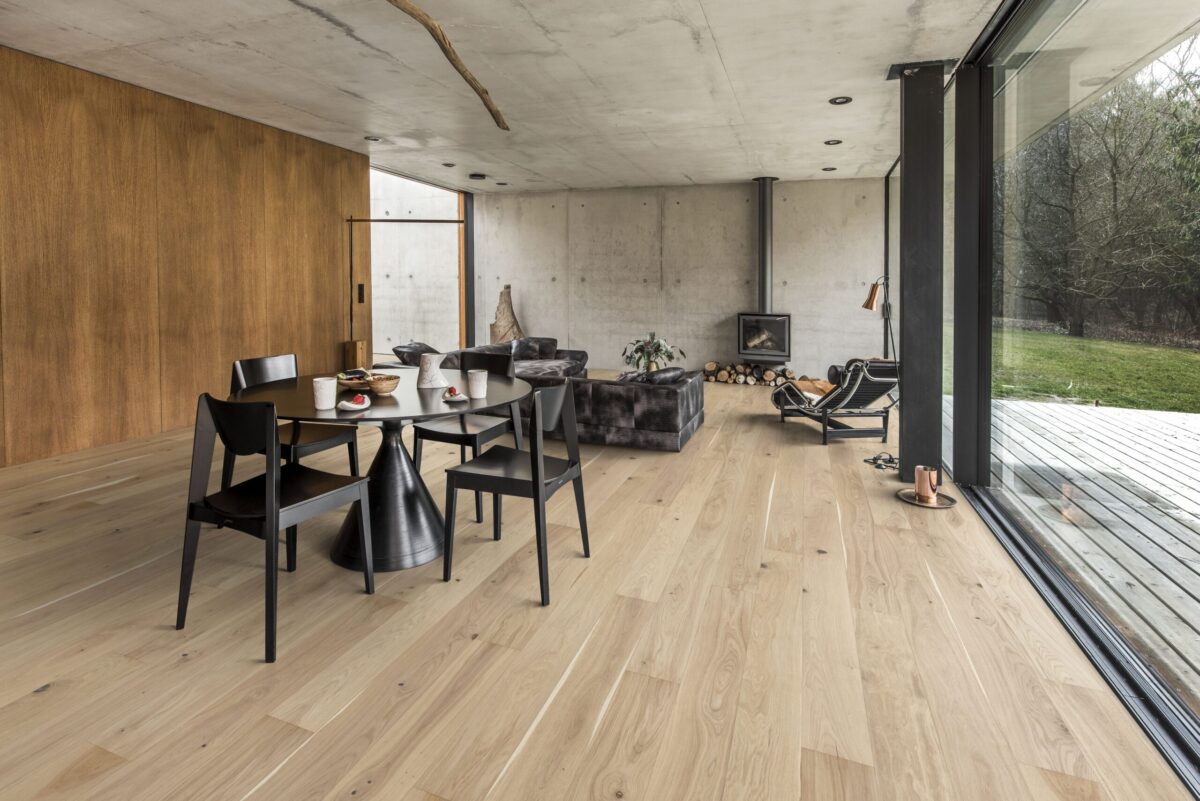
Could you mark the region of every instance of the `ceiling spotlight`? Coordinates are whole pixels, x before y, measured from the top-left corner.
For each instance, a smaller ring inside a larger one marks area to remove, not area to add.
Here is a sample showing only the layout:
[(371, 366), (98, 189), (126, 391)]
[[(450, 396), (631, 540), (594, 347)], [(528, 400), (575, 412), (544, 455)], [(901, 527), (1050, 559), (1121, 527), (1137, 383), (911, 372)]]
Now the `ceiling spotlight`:
[(381, 137), (374, 135), (368, 135), (363, 138), (369, 142), (381, 142)]
[(506, 186), (509, 184), (506, 182), (497, 182), (496, 186)]
[(823, 171), (828, 172), (836, 171), (837, 167), (825, 167), (821, 170)]
[(1102, 76), (1097, 76), (1095, 77), (1087, 78), (1080, 81), (1079, 84), (1082, 87), (1097, 87), (1102, 86), (1108, 83), (1110, 79)]
[(829, 99), (828, 103), (835, 105), (844, 105), (852, 102), (852, 98), (848, 96), (836, 96)]
[(842, 144), (843, 140), (837, 139), (830, 139), (824, 141), (824, 145), (831, 146), (838, 145)]
[(468, 177), (473, 180), (483, 180), (487, 178), (486, 174), (482, 173), (470, 173)]
[(456, 166), (456, 164), (452, 162), (446, 162), (442, 163), (442, 167), (452, 168)]

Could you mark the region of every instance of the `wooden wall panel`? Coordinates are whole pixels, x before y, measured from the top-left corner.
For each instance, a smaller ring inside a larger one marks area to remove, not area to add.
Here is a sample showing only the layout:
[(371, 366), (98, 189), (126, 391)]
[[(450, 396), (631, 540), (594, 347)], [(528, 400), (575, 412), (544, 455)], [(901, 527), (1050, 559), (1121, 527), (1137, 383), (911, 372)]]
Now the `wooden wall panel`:
[(0, 270), (3, 274), (3, 316), (5, 448), (8, 463), (144, 436), (161, 430), (157, 323), (153, 94), (148, 91), (4, 49), (0, 54), (0, 190), (4, 203), (0, 234)]
[[(0, 463), (13, 464), (192, 424), (196, 397), (202, 391), (226, 392), (231, 360), (294, 350), (307, 373), (339, 369), (342, 343), (349, 335), (349, 264), (345, 217), (369, 214), (369, 163), (364, 156), (9, 49), (0, 47)], [(369, 285), (369, 237), (355, 242), (358, 279)], [(369, 312), (354, 324), (360, 336), (370, 331)]]
[(341, 368), (341, 344), (347, 337), (348, 258), (343, 242), (346, 209), (339, 199), (341, 183), (337, 161), (330, 157), (335, 148), (282, 131), (270, 130), (266, 136), (266, 194), (267, 270), (272, 288), (270, 306), (280, 312), (268, 314), (270, 350), (274, 353), (296, 352), (301, 373), (325, 372)]
[(268, 300), (274, 297), (266, 271), (265, 232), (265, 154), (263, 125), (163, 96), (159, 103), (157, 147), (160, 330), (163, 425), (167, 429), (193, 424), (197, 395), (205, 390), (222, 397), (228, 390), (232, 360), (268, 354)]

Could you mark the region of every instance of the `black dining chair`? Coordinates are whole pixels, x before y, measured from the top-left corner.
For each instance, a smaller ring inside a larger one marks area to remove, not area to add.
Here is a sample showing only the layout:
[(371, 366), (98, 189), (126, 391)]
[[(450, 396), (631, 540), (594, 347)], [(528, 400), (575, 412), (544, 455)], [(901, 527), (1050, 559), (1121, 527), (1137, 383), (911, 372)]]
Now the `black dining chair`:
[[(510, 417), (506, 418), (480, 414), (469, 414), (438, 419), (413, 425), (414, 436), (413, 457), (415, 468), (420, 471), (423, 441), (427, 440), (460, 445), (460, 463), (467, 462), (466, 451), (470, 447), (472, 458), (478, 457), (484, 445), (512, 431), (517, 449), (523, 448), (519, 404), (515, 402), (510, 407)], [(460, 369), (464, 371), (479, 369), (487, 370), (489, 374), (515, 377), (513, 357), (509, 354), (493, 353), (461, 352)], [(476, 522), (483, 522), (482, 492), (475, 492)]]
[[(444, 581), (451, 580), (456, 493), (460, 489), (493, 493), (493, 535), (495, 540), (501, 539), (501, 499), (503, 495), (531, 498), (534, 503), (535, 529), (542, 606), (549, 605), (549, 588), (545, 502), (560, 488), (569, 482), (573, 483), (584, 556), (590, 558), (590, 551), (573, 395), (570, 383), (535, 389), (529, 430), (531, 446), (529, 452), (504, 446), (495, 446), (470, 461), (447, 469), (447, 481), (444, 538)], [(568, 459), (546, 456), (543, 447), (543, 433), (557, 429), (561, 421)]]
[[(373, 595), (374, 589), (367, 478), (346, 476), (315, 470), (295, 463), (280, 465), (279, 429), (274, 404), (218, 401), (206, 393), (200, 396), (197, 409), (177, 613), (176, 630), (184, 627), (202, 522), (246, 532), (265, 541), (265, 662), (275, 662), (278, 582), (278, 529), (287, 528), (287, 569), (294, 572), (296, 531), (300, 522), (349, 503), (356, 503), (366, 592)], [(265, 471), (261, 474), (208, 496), (208, 481), (211, 473), (215, 440), (219, 437), (226, 451), (242, 456), (264, 454)]]
[[(350, 474), (358, 477), (357, 427), (353, 425), (290, 422), (282, 424), (279, 437), (282, 457), (289, 463), (298, 463), (302, 457), (343, 445), (348, 449)], [(296, 354), (279, 355), (238, 360), (233, 363), (230, 393), (234, 395), (244, 389), (275, 381), (296, 378), (299, 374)], [(222, 463), (221, 486), (226, 489), (232, 482), (235, 454), (226, 449)]]

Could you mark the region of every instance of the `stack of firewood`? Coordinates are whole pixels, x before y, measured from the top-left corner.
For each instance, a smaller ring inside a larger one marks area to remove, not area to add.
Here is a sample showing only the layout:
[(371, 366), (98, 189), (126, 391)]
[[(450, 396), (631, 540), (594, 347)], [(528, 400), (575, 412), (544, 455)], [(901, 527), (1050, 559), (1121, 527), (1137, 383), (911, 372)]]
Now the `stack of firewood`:
[(776, 387), (796, 378), (793, 370), (776, 365), (772, 366), (749, 363), (721, 364), (715, 361), (709, 361), (704, 366), (705, 381), (732, 384), (758, 385)]

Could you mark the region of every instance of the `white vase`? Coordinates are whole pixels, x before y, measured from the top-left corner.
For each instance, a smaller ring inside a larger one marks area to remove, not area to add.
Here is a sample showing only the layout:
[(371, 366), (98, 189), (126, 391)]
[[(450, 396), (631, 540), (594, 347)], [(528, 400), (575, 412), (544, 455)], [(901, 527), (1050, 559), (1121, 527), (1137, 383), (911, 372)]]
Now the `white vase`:
[(427, 353), (420, 356), (419, 370), (417, 378), (417, 389), (431, 389), (448, 387), (449, 383), (441, 371), (440, 366), (446, 354), (434, 353)]

